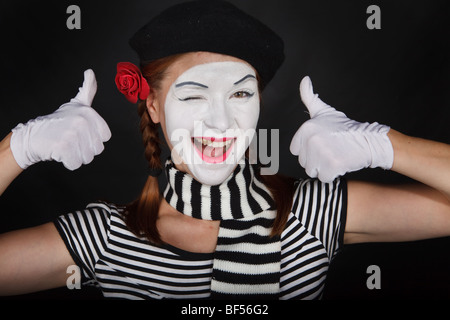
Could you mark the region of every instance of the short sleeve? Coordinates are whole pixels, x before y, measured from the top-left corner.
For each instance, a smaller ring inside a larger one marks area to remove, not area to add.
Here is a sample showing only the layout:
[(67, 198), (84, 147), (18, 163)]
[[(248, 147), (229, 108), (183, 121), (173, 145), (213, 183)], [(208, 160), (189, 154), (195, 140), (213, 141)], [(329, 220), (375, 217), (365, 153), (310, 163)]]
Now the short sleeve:
[(347, 209), (347, 184), (345, 179), (341, 178), (329, 183), (324, 183), (316, 179), (307, 179), (299, 181), (294, 197), (292, 211), (299, 221), (308, 231), (312, 235), (321, 242), (327, 253), (330, 259), (342, 248), (345, 228)]
[(90, 204), (86, 209), (63, 215), (58, 217), (54, 222), (57, 229), (74, 261), (81, 270), (83, 275), (82, 282), (84, 283), (88, 281), (96, 283), (95, 274), (95, 269), (96, 263), (103, 254), (107, 245), (110, 226), (110, 218), (111, 214), (110, 209), (106, 204)]

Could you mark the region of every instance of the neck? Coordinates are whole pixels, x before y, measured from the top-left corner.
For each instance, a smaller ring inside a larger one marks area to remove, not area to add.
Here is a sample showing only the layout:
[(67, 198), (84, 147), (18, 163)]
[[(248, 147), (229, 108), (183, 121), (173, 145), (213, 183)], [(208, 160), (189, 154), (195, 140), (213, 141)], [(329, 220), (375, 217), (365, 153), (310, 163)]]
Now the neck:
[(164, 197), (161, 202), (157, 223), (157, 227), (162, 241), (167, 244), (185, 251), (196, 253), (212, 253), (215, 251), (219, 229), (220, 221), (212, 221), (196, 219), (183, 214), (168, 204)]

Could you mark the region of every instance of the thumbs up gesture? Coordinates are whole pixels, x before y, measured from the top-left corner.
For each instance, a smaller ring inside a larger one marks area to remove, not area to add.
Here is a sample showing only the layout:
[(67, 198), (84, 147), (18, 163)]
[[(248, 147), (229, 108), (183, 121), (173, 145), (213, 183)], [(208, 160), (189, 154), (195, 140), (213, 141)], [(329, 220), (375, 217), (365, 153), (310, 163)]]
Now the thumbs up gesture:
[(378, 167), (389, 170), (393, 164), (393, 147), (387, 135), (390, 128), (377, 123), (362, 123), (349, 119), (345, 114), (326, 104), (313, 91), (312, 83), (309, 77), (304, 77), (300, 84), (300, 95), (302, 100), (309, 112), (311, 118), (298, 129), (291, 142), (290, 149), (291, 153), (297, 156), (300, 164), (311, 178), (317, 178), (323, 182), (330, 182), (346, 173), (369, 167), (373, 168)]
[(94, 97), (97, 89), (97, 84), (93, 70), (85, 70), (83, 84), (76, 96), (67, 103), (62, 105), (53, 113), (45, 116), (41, 116), (26, 123), (17, 125), (13, 130), (10, 144), (13, 155), (19, 166), (24, 169), (37, 162), (54, 160), (62, 163), (70, 170), (75, 170), (83, 164), (91, 163), (95, 155), (100, 154), (104, 149), (103, 143), (110, 139), (111, 133), (107, 124), (91, 106)]

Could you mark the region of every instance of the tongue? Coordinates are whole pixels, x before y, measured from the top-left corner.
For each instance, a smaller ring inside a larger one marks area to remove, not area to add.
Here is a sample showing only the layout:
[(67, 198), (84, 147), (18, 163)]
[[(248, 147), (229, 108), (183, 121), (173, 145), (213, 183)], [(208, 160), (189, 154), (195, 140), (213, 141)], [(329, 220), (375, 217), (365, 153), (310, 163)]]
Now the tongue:
[(224, 147), (219, 147), (205, 146), (203, 144), (203, 148), (202, 152), (205, 156), (210, 157), (217, 157), (222, 156), (224, 151)]

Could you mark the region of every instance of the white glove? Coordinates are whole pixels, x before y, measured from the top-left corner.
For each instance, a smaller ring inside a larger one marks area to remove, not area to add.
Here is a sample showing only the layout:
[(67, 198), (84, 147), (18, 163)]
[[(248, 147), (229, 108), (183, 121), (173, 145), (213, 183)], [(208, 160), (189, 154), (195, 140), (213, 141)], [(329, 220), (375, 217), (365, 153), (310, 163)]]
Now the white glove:
[(387, 135), (390, 127), (376, 123), (362, 123), (349, 119), (345, 114), (326, 104), (314, 93), (310, 77), (304, 77), (300, 84), (300, 96), (308, 110), (311, 118), (302, 125), (295, 134), (291, 142), (290, 149), (291, 153), (298, 156), (299, 162), (309, 176), (313, 178), (317, 177), (323, 182), (330, 182), (348, 172), (356, 171), (366, 167), (389, 169), (393, 166), (393, 147)]
[(83, 164), (91, 163), (95, 155), (100, 154), (104, 149), (103, 143), (109, 140), (112, 134), (106, 122), (91, 106), (97, 87), (94, 71), (89, 69), (84, 72), (84, 82), (77, 95), (67, 103), (62, 105), (53, 113), (45, 116), (41, 116), (26, 123), (17, 125), (13, 130), (10, 144), (13, 155), (19, 166), (24, 169), (37, 162), (53, 160), (61, 162), (70, 170), (75, 170)]

